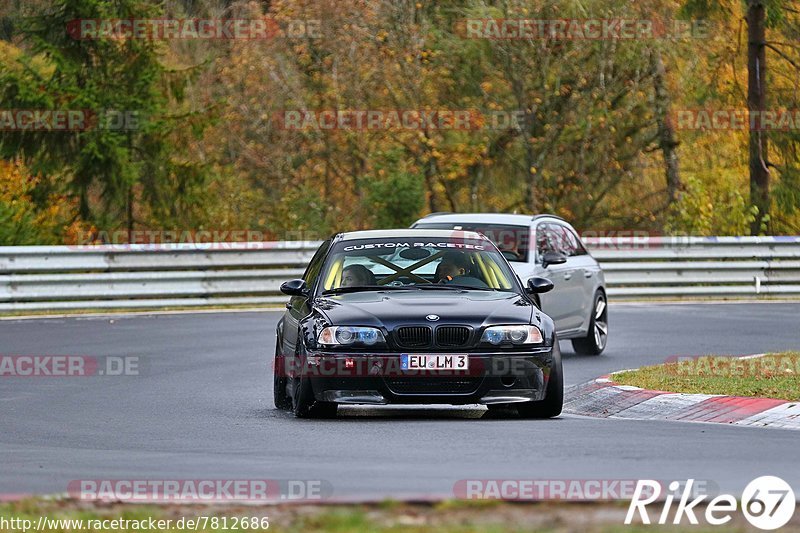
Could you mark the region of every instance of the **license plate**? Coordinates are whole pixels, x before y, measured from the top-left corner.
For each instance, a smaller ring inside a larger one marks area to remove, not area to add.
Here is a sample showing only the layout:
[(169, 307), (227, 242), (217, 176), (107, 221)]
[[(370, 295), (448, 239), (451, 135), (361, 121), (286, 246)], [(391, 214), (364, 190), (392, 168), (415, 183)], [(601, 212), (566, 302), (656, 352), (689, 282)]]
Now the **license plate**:
[(467, 355), (433, 355), (411, 354), (401, 354), (401, 369), (406, 370), (421, 370), (426, 369), (431, 370), (467, 370), (469, 365), (469, 359)]

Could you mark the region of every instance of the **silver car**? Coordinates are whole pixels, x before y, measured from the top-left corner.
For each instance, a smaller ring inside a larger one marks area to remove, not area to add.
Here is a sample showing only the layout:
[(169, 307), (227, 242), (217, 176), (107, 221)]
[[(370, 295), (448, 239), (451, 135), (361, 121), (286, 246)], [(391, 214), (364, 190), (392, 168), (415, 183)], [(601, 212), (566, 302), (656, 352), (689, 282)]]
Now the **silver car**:
[(554, 291), (540, 295), (539, 307), (554, 320), (560, 339), (571, 339), (576, 353), (598, 355), (606, 348), (608, 335), (607, 300), (604, 275), (598, 263), (588, 252), (573, 227), (561, 218), (553, 215), (469, 214), (434, 213), (417, 221), (412, 227), (417, 228), (466, 230), (483, 233), (495, 243), (513, 267), (523, 284), (533, 277), (547, 277), (554, 283)]

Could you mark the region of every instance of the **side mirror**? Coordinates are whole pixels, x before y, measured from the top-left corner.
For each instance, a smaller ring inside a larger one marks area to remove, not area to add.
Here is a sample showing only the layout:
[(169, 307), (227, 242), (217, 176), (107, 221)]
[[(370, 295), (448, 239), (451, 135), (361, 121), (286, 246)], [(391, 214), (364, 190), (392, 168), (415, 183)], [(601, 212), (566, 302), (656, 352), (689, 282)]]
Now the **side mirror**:
[(533, 277), (528, 280), (527, 285), (526, 291), (530, 294), (540, 294), (545, 293), (550, 291), (555, 287), (552, 281), (546, 278), (538, 277)]
[(542, 267), (546, 268), (551, 265), (563, 264), (567, 262), (567, 256), (562, 253), (553, 251), (548, 251), (543, 254), (542, 263)]
[(280, 291), (285, 294), (291, 296), (308, 296), (308, 290), (305, 281), (301, 279), (292, 279), (294, 280), (287, 281), (281, 284)]

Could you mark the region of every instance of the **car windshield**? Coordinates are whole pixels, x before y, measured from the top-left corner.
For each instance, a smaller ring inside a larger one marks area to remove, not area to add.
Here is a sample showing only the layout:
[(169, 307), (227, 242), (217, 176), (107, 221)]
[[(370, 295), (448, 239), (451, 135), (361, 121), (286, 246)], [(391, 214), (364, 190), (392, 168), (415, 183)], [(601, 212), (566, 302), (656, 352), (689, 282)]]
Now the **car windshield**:
[(503, 258), (488, 241), (453, 238), (402, 238), (341, 241), (335, 245), (326, 262), (322, 278), (322, 292), (353, 292), (363, 290), (407, 289), (449, 289), (515, 291), (514, 275)]
[(449, 229), (478, 232), (484, 235), (494, 243), (509, 262), (526, 262), (528, 258), (531, 238), (531, 232), (528, 226), (500, 224), (491, 224), (460, 222), (424, 222), (416, 224), (414, 228), (435, 229)]

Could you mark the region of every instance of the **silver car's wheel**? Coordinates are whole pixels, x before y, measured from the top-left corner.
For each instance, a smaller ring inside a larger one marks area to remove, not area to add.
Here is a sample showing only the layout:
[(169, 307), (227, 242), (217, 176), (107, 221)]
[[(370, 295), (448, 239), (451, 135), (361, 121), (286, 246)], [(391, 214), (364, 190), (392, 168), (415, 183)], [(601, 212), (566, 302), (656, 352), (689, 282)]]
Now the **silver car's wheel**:
[(580, 354), (593, 355), (598, 355), (603, 352), (607, 344), (609, 329), (608, 324), (607, 301), (605, 295), (599, 291), (595, 294), (594, 303), (592, 310), (592, 315), (590, 319), (589, 330), (586, 337), (572, 340), (572, 344), (575, 351)]
[(595, 307), (594, 326), (595, 345), (602, 351), (604, 349), (607, 342), (608, 332), (607, 309), (607, 304), (604, 297), (601, 296), (596, 301)]

